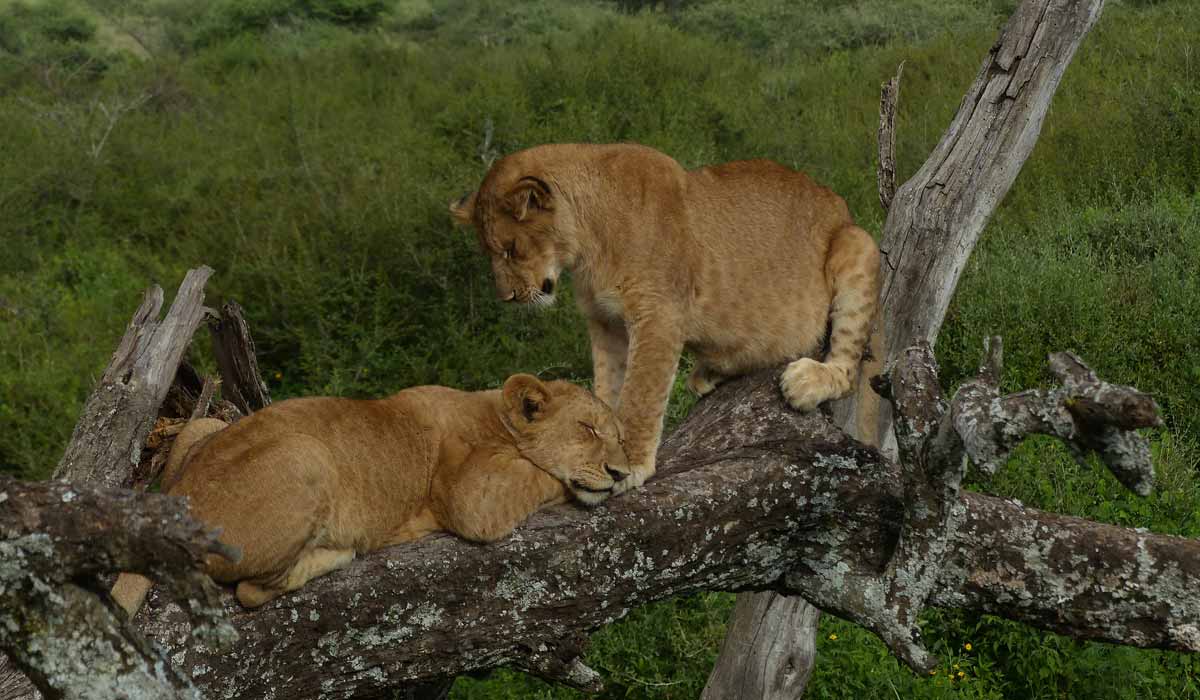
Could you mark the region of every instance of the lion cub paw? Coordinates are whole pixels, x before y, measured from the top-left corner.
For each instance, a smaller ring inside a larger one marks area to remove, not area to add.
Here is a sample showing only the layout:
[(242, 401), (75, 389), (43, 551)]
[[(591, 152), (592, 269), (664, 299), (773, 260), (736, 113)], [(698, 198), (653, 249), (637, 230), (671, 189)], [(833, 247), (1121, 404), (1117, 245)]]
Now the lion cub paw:
[(655, 468), (653, 463), (648, 465), (631, 465), (630, 470), (630, 474), (623, 480), (615, 483), (612, 491), (613, 495), (621, 494), (639, 487), (655, 473)]
[(715, 390), (720, 381), (720, 377), (712, 373), (702, 366), (698, 365), (693, 370), (685, 381), (686, 388), (698, 397), (703, 397)]
[(849, 379), (842, 370), (808, 358), (802, 358), (789, 364), (783, 373), (781, 380), (781, 389), (789, 404), (798, 411), (805, 412), (813, 410), (821, 403), (827, 400), (841, 397), (849, 391)]

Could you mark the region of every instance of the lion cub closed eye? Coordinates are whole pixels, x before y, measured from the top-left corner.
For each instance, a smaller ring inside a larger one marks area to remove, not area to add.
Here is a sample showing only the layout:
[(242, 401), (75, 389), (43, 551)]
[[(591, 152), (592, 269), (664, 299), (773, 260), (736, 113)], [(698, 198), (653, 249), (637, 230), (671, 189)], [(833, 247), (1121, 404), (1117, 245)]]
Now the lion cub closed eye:
[[(482, 248), (491, 258), (497, 295), (508, 302), (551, 304), (561, 271), (572, 270), (577, 300), (589, 323), (596, 393), (617, 411), (626, 431), (632, 474), (617, 490), (636, 487), (653, 473), (666, 403), (682, 350), (690, 350), (696, 364), (687, 386), (703, 396), (725, 378), (789, 361), (781, 380), (783, 394), (795, 409), (806, 411), (851, 392), (858, 383), (859, 365), (869, 341), (878, 303), (880, 253), (872, 238), (854, 223), (843, 199), (802, 174), (767, 160), (736, 162), (686, 171), (670, 156), (636, 144), (605, 145), (551, 144), (515, 153), (494, 163), (478, 190), (449, 205), (457, 222), (474, 225)], [(878, 399), (869, 388), (859, 390), (859, 433), (872, 442)], [(819, 354), (828, 329), (830, 351), (822, 362)]]
[[(221, 541), (243, 550), (236, 564), (212, 554), (206, 562), (207, 572), (218, 582), (237, 583), (237, 598), (247, 607), (258, 606), (352, 560), (355, 554), (410, 541), (441, 529), (484, 543), (502, 538), (540, 507), (572, 498), (589, 505), (602, 502), (629, 473), (618, 424), (612, 410), (585, 389), (563, 381), (542, 382), (531, 375), (513, 375), (500, 390), (469, 392), (431, 386), (407, 389), (382, 400), (303, 398), (279, 402), (230, 426), (213, 418), (190, 422), (175, 441), (162, 481), (165, 492), (188, 497), (191, 514), (209, 527), (221, 527)], [(112, 595), (131, 616), (139, 608), (152, 582), (136, 574), (121, 574)]]

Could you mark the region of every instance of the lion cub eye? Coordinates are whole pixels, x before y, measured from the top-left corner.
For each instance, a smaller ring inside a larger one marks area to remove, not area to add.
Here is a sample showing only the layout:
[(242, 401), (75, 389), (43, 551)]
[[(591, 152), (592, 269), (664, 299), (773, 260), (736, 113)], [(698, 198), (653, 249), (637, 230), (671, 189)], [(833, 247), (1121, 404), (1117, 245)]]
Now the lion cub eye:
[(592, 426), (586, 423), (580, 422), (580, 425), (584, 427), (593, 437), (599, 439), (600, 436), (597, 430)]

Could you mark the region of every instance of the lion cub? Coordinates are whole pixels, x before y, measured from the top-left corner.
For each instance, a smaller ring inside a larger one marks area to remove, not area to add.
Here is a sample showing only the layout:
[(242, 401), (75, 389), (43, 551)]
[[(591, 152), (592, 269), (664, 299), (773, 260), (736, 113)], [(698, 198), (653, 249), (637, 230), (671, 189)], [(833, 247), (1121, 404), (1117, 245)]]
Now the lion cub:
[[(790, 405), (803, 412), (852, 392), (871, 331), (879, 295), (879, 251), (871, 236), (854, 224), (844, 200), (804, 175), (766, 160), (735, 162), (687, 171), (666, 154), (635, 144), (605, 145), (554, 144), (536, 147), (507, 156), (493, 165), (478, 190), (449, 205), (457, 222), (473, 225), (491, 261), (498, 297), (509, 302), (551, 304), (562, 271), (571, 270), (580, 307), (587, 318), (593, 356), (595, 393), (617, 411), (626, 432), (632, 474), (617, 491), (637, 486), (653, 473), (664, 412), (682, 350), (690, 350), (696, 363), (687, 385), (702, 396), (725, 378), (790, 360), (780, 382)], [(817, 361), (829, 323), (830, 349), (825, 361)]]
[[(237, 583), (236, 596), (247, 607), (256, 607), (304, 585), (308, 580), (348, 564), (357, 553), (411, 541), (443, 529), (470, 540), (490, 542), (504, 537), (540, 507), (566, 500), (568, 494), (587, 505), (602, 502), (629, 473), (618, 424), (611, 410), (585, 389), (563, 381), (542, 382), (530, 375), (511, 376), (500, 390), (467, 392), (432, 386), (407, 389), (383, 400), (304, 398), (279, 402), (230, 426), (213, 418), (190, 422), (176, 440), (161, 483), (168, 493), (188, 497), (191, 514), (208, 526), (221, 528), (221, 540), (243, 550), (238, 564), (210, 554), (206, 570), (218, 582)], [(121, 574), (112, 595), (130, 615), (137, 611), (152, 583), (136, 574)]]

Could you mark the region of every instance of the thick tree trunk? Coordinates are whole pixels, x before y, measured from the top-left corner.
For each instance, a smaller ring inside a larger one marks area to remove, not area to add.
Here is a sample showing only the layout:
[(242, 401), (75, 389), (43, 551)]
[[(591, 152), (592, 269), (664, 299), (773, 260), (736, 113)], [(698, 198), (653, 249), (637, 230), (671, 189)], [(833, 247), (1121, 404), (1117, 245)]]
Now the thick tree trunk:
[[(885, 85), (881, 96), (879, 198), (889, 214), (880, 248), (884, 251), (881, 311), (888, 363), (895, 361), (899, 351), (922, 339), (934, 343), (962, 270), (986, 222), (1011, 185), (1037, 139), (1043, 119), (1062, 75), (1082, 40), (1100, 14), (1104, 0), (1024, 0), (1006, 24), (942, 140), (917, 174), (895, 192), (894, 117), (900, 72)], [(801, 606), (775, 606), (791, 619), (771, 621), (773, 630), (792, 629), (784, 638), (770, 630), (760, 630), (754, 605), (739, 604), (703, 696), (704, 700), (783, 700), (800, 697), (811, 671), (817, 615)], [(894, 454), (890, 410), (880, 411), (880, 428), (885, 454)], [(849, 399), (836, 413), (843, 428), (849, 429), (856, 402)], [(751, 687), (759, 682), (765, 692), (749, 695), (725, 690)], [(777, 647), (796, 649), (794, 656), (779, 655)], [(806, 663), (806, 668), (795, 672), (791, 664)], [(753, 679), (781, 679), (773, 683)]]

